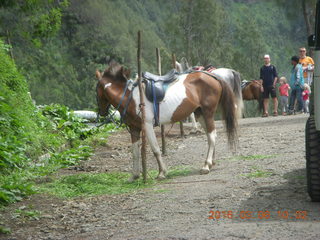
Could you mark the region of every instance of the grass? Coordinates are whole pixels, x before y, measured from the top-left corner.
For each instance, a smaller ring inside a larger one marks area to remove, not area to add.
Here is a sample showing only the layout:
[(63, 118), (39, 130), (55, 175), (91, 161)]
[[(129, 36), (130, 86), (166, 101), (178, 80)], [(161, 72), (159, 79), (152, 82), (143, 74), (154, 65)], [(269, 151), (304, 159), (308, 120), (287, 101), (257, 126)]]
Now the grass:
[[(250, 155), (244, 156), (240, 155), (242, 156), (235, 156), (225, 159), (228, 161), (237, 161), (244, 160), (249, 161), (265, 159), (271, 158), (277, 156), (275, 155)], [(220, 160), (220, 162), (222, 161), (226, 161), (224, 160)]]
[(190, 166), (174, 166), (176, 167), (172, 167), (169, 171), (167, 175), (167, 177), (168, 179), (180, 176), (186, 176), (190, 175), (191, 171), (191, 170)]
[(16, 209), (13, 215), (14, 215), (15, 218), (19, 218), (25, 220), (39, 220), (41, 216), (41, 212), (37, 210), (28, 209), (24, 209), (18, 208), (20, 209)]
[[(67, 176), (64, 176), (50, 183), (40, 184), (39, 189), (40, 192), (52, 194), (59, 197), (64, 198), (84, 197), (89, 196), (109, 194), (108, 195), (127, 193), (154, 186), (157, 182), (155, 179), (158, 171), (152, 170), (148, 172), (148, 178), (146, 184), (144, 184), (141, 178), (131, 183), (128, 182), (130, 175), (129, 173), (122, 173), (118, 172), (108, 173), (84, 173)], [(190, 175), (191, 171), (190, 167), (186, 166), (177, 166), (169, 170), (166, 182), (175, 177), (181, 176), (185, 176)], [(155, 190), (155, 192), (165, 192), (167, 189), (162, 189), (160, 190)]]
[(262, 170), (255, 166), (253, 166), (251, 167), (252, 171), (249, 173), (245, 174), (241, 174), (241, 176), (243, 176), (251, 178), (264, 178), (269, 177), (273, 175), (273, 172), (267, 171)]
[(3, 226), (0, 225), (0, 233), (3, 234), (10, 234), (11, 233), (11, 229), (7, 227)]
[(40, 190), (43, 192), (52, 194), (62, 198), (70, 198), (84, 196), (88, 196), (108, 194), (118, 194), (130, 192), (135, 191), (139, 189), (148, 187), (154, 184), (154, 180), (150, 179), (144, 185), (141, 179), (129, 184), (128, 180), (131, 174), (125, 173), (83, 173), (69, 176), (65, 176), (51, 183), (45, 184), (40, 187)]

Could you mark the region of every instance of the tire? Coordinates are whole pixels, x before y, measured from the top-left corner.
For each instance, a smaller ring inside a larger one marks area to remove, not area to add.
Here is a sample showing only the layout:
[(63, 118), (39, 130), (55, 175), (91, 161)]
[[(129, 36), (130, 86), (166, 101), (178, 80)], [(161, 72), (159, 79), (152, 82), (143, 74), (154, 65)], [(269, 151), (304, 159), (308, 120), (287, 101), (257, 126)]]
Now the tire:
[(310, 116), (307, 121), (306, 126), (305, 144), (306, 150), (306, 163), (307, 183), (308, 193), (310, 197), (313, 202), (320, 202), (320, 131), (316, 131), (315, 121), (313, 116)]

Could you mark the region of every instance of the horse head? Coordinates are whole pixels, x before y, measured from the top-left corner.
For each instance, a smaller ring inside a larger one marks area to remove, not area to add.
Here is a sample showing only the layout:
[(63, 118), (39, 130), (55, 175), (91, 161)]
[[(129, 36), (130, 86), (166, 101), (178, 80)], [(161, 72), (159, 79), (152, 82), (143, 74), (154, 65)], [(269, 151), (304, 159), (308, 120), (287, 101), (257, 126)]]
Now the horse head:
[(111, 100), (116, 98), (115, 94), (116, 95), (122, 92), (121, 89), (125, 86), (127, 82), (130, 77), (130, 70), (125, 68), (117, 63), (111, 63), (102, 74), (99, 70), (96, 70), (96, 77), (98, 81), (96, 87), (96, 95), (98, 107), (98, 111), (99, 115), (104, 116), (108, 115), (108, 111), (109, 105), (113, 103)]

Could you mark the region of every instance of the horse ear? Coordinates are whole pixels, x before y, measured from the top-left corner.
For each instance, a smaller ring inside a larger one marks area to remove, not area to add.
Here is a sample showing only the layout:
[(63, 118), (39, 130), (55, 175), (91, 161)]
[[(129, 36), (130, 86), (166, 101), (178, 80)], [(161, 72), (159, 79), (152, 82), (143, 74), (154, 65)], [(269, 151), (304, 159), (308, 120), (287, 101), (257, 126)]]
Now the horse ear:
[(100, 80), (101, 78), (101, 74), (99, 70), (96, 70), (95, 74), (97, 79)]
[(123, 71), (120, 69), (122, 68), (116, 61), (112, 60), (109, 64), (109, 66), (105, 71), (105, 72), (109, 72), (112, 76), (116, 76), (119, 72), (119, 71)]

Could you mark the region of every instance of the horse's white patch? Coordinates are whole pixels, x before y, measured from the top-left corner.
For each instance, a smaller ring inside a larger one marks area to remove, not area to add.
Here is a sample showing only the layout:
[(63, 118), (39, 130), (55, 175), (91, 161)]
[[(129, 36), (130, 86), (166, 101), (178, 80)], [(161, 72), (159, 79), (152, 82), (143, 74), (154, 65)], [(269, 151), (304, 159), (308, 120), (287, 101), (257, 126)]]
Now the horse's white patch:
[(111, 83), (107, 83), (104, 85), (104, 89), (105, 89), (111, 86), (113, 84)]
[(183, 101), (186, 97), (187, 98), (185, 85), (184, 84), (187, 74), (184, 74), (179, 76), (178, 80), (170, 86), (166, 93), (164, 100), (160, 103), (160, 123), (169, 123), (171, 120), (172, 116), (177, 108)]
[(203, 174), (204, 173), (208, 173), (209, 172), (211, 167), (212, 167), (215, 153), (215, 148), (217, 133), (215, 128), (212, 132), (208, 133), (207, 132), (208, 144), (208, 150), (207, 157), (205, 163), (205, 164), (202, 169)]
[[(171, 118), (173, 114), (177, 108), (187, 96), (186, 95), (186, 89), (184, 85), (184, 80), (186, 79), (187, 73), (179, 76), (177, 81), (170, 85), (166, 93), (164, 100), (160, 104), (160, 123), (167, 123), (171, 122)], [(144, 93), (146, 120), (148, 122), (153, 123), (154, 119), (153, 104), (147, 100)], [(137, 86), (133, 91), (133, 99), (136, 105), (136, 113), (141, 116), (139, 105), (140, 101), (139, 90)]]

